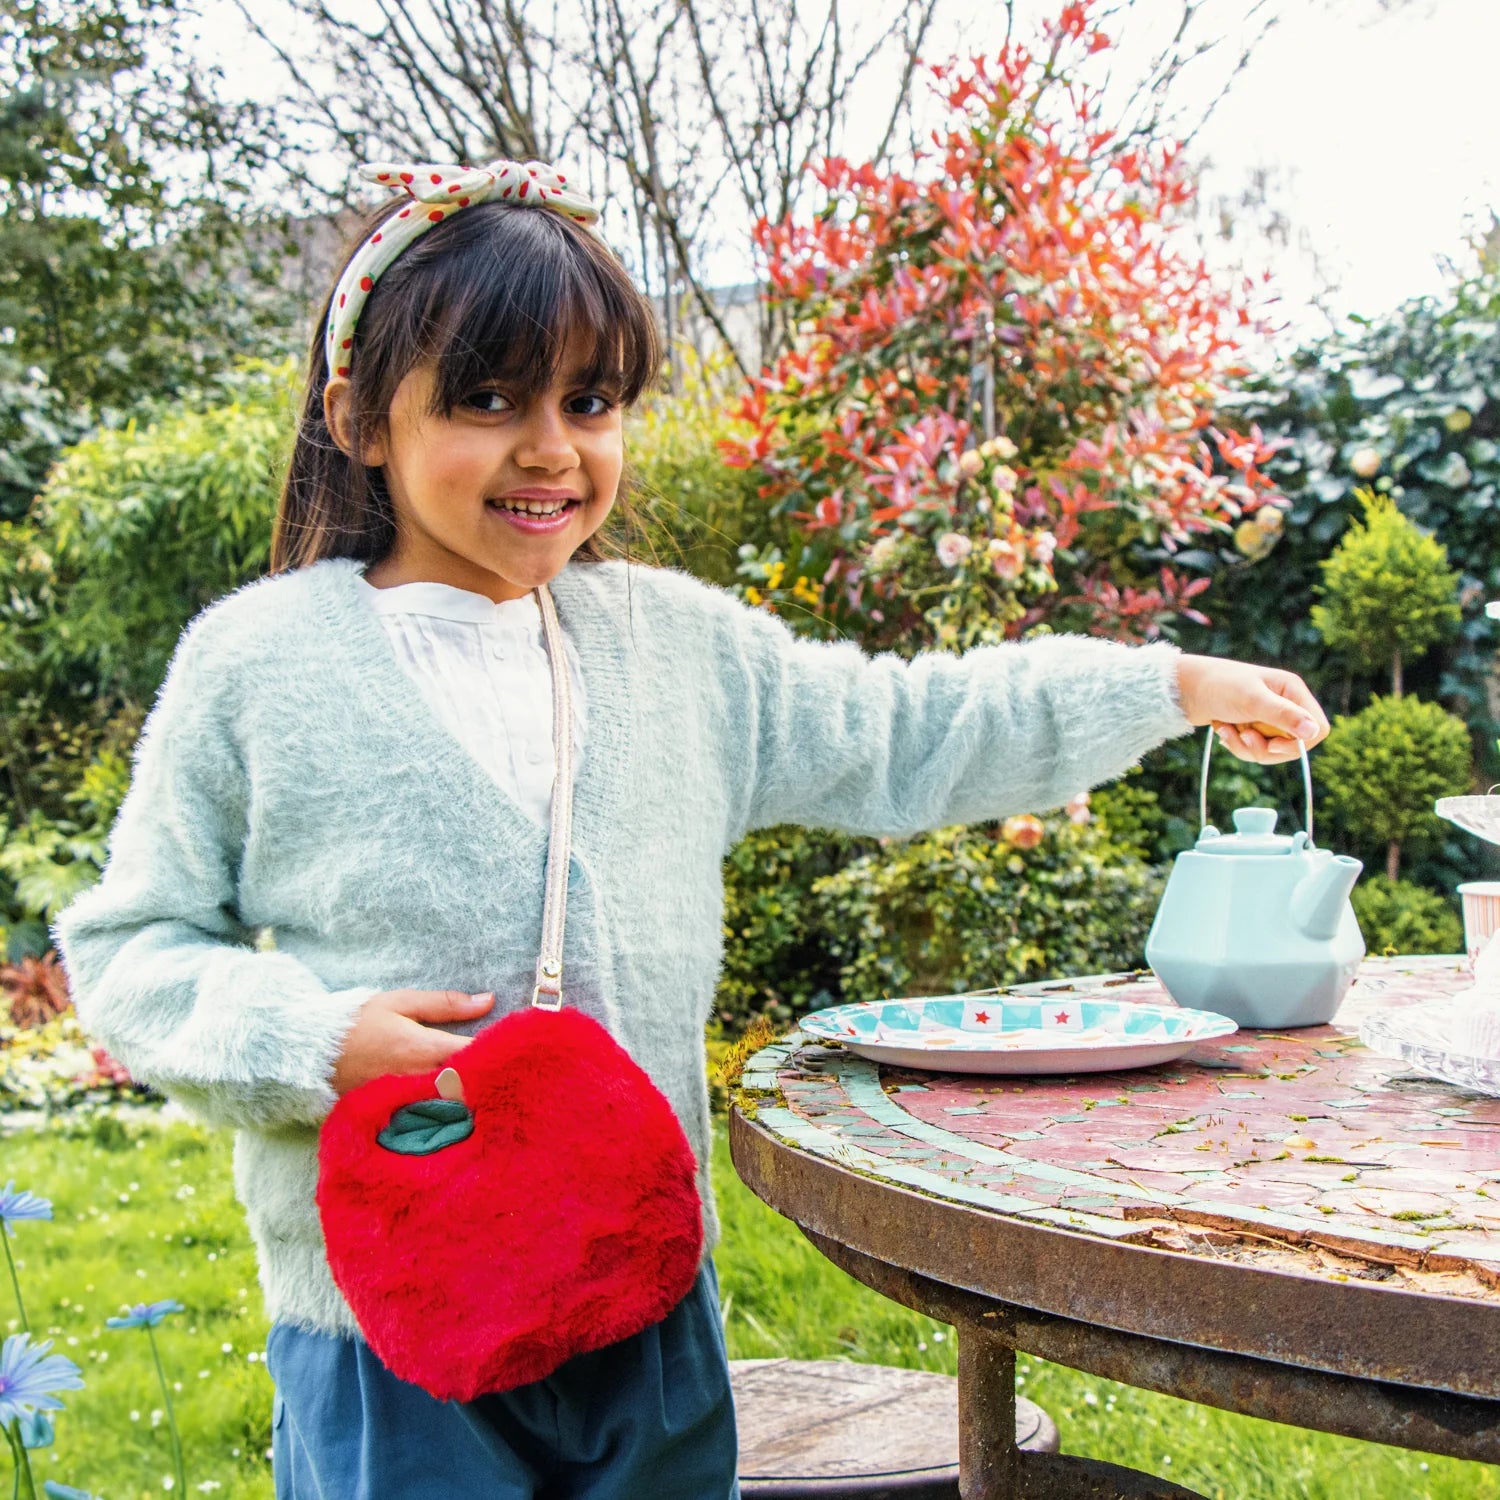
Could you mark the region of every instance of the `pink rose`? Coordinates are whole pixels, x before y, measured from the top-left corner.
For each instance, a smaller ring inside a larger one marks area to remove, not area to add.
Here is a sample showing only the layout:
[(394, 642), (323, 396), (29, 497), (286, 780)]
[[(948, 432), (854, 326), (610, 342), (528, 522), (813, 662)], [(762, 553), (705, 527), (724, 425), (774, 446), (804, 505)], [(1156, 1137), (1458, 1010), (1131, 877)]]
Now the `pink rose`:
[(960, 533), (949, 532), (941, 535), (936, 540), (935, 549), (939, 560), (942, 565), (949, 568), (957, 567), (972, 551), (972, 543), (970, 538)]
[(1023, 569), (1024, 561), (1017, 549), (1009, 541), (996, 538), (989, 543), (988, 554), (995, 572), (1001, 579), (1012, 580), (1018, 577)]

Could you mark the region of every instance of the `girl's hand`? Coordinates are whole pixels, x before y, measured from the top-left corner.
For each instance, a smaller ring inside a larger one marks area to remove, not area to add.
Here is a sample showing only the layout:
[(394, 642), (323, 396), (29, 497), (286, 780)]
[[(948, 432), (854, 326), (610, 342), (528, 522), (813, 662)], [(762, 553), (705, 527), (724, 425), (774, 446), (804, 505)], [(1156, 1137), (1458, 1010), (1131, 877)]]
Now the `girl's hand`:
[(1276, 764), (1298, 757), (1298, 738), (1310, 749), (1326, 737), (1330, 727), (1325, 713), (1300, 677), (1288, 671), (1200, 655), (1182, 654), (1178, 663), (1179, 695), (1184, 714), (1193, 725), (1213, 724), (1223, 746), (1240, 759), (1262, 764)]
[(419, 1073), (442, 1067), (453, 1053), (468, 1045), (471, 1038), (439, 1031), (430, 1023), (466, 1021), (484, 1013), (495, 1003), (492, 992), (474, 996), (455, 990), (434, 991), (403, 989), (374, 994), (365, 1003), (347, 1036), (330, 1082), (339, 1096), (371, 1079), (389, 1073)]

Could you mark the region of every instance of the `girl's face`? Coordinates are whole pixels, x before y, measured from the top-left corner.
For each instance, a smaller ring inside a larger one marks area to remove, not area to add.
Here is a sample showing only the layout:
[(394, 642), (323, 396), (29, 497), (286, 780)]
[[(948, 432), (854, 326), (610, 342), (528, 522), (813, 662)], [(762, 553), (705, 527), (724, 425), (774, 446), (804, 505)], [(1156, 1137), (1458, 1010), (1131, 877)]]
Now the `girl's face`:
[[(366, 570), (367, 581), (380, 588), (413, 581), (436, 581), (483, 594), (497, 602), (520, 597), (556, 576), (576, 549), (600, 527), (615, 502), (623, 465), (622, 410), (612, 394), (579, 383), (592, 351), (582, 335), (566, 347), (551, 387), (532, 395), (496, 383), (474, 390), (447, 417), (430, 411), (435, 374), (430, 366), (415, 367), (397, 387), (383, 434), (362, 455), (365, 464), (381, 466), (397, 520), (397, 540), (389, 555)], [(344, 442), (343, 402), (348, 382), (334, 377), (324, 398), (331, 430)]]

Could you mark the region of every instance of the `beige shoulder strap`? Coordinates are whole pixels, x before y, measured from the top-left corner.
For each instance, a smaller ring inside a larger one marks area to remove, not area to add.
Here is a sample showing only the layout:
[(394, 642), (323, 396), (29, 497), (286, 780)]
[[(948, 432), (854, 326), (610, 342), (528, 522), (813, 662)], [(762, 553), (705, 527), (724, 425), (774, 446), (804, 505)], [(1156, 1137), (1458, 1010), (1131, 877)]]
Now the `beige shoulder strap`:
[(544, 584), (534, 590), (541, 610), (547, 652), (552, 677), (554, 773), (541, 944), (532, 1004), (555, 1011), (562, 1005), (562, 960), (566, 896), (570, 857), (573, 784), (571, 679), (562, 634), (549, 588)]

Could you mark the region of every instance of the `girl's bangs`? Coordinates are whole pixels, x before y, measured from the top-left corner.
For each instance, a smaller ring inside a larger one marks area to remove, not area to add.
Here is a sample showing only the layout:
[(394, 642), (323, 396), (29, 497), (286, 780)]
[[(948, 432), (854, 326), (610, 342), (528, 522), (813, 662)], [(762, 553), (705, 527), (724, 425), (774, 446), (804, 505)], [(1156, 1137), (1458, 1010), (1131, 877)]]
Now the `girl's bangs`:
[(651, 309), (607, 250), (580, 242), (583, 233), (561, 223), (550, 224), (547, 211), (497, 207), (472, 227), (484, 231), (443, 257), (442, 273), (426, 299), (424, 359), (434, 365), (433, 410), (449, 415), (465, 397), (492, 384), (531, 398), (550, 387), (571, 344), (584, 349), (582, 366), (565, 374), (627, 406), (635, 401), (655, 376), (659, 348)]

